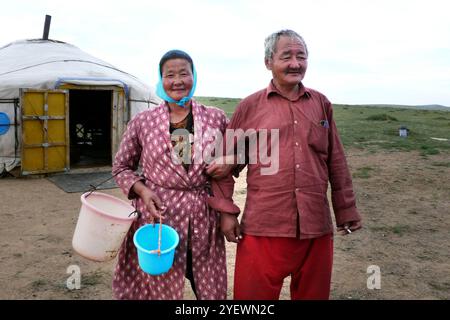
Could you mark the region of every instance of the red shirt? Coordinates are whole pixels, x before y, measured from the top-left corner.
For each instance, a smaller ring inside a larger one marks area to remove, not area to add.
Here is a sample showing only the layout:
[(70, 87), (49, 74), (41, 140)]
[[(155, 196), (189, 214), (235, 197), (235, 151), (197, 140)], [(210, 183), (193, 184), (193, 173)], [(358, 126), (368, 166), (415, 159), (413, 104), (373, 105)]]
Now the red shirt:
[[(300, 89), (297, 97), (290, 99), (282, 95), (271, 82), (267, 88), (251, 95), (240, 102), (229, 124), (227, 129), (255, 129), (257, 133), (262, 129), (279, 129), (279, 156), (271, 161), (278, 161), (278, 172), (273, 175), (261, 175), (261, 168), (270, 166), (260, 162), (258, 156), (257, 163), (247, 164), (247, 198), (241, 222), (242, 231), (247, 234), (260, 236), (314, 238), (333, 232), (331, 213), (327, 196), (328, 180), (332, 190), (332, 202), (337, 225), (350, 221), (356, 221), (361, 219), (356, 207), (351, 177), (346, 161), (343, 147), (334, 121), (331, 103), (323, 94), (300, 85)], [(232, 203), (234, 181), (230, 178), (213, 182), (214, 197), (209, 200), (209, 204), (215, 209), (222, 212), (239, 213), (239, 208)], [(267, 154), (271, 154), (270, 137)]]

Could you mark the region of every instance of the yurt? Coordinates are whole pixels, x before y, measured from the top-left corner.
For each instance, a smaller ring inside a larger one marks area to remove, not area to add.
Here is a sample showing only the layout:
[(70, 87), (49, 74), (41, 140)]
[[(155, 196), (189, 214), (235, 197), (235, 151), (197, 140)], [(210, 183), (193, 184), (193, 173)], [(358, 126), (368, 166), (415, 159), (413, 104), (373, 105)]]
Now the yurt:
[(0, 174), (13, 170), (23, 175), (68, 171), (72, 168), (101, 165), (111, 165), (127, 123), (135, 114), (159, 104), (160, 100), (151, 88), (132, 75), (118, 69), (108, 63), (90, 55), (73, 45), (59, 41), (43, 39), (16, 41), (0, 48)]

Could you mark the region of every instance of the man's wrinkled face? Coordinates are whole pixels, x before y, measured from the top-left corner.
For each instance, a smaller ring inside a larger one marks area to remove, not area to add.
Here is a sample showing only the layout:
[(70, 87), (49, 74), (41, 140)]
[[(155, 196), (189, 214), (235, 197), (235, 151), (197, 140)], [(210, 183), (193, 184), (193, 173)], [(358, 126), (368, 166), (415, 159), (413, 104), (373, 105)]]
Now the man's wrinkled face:
[(278, 41), (276, 46), (276, 50), (273, 54), (273, 58), (265, 61), (267, 69), (272, 71), (273, 77), (275, 84), (281, 87), (292, 87), (297, 85), (304, 78), (307, 68), (307, 54), (305, 46), (300, 39), (285, 36), (281, 36)]

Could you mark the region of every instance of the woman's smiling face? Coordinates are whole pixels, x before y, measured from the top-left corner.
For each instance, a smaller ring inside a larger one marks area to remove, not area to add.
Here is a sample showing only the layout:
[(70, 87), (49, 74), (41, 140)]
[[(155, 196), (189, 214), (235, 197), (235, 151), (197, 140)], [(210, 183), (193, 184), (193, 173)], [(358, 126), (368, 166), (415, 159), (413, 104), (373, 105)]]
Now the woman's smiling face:
[(163, 87), (167, 95), (171, 98), (177, 101), (181, 100), (184, 97), (188, 96), (192, 88), (194, 79), (193, 78), (192, 67), (188, 61), (184, 59), (180, 58), (177, 58), (168, 60), (163, 64), (161, 72), (162, 72)]

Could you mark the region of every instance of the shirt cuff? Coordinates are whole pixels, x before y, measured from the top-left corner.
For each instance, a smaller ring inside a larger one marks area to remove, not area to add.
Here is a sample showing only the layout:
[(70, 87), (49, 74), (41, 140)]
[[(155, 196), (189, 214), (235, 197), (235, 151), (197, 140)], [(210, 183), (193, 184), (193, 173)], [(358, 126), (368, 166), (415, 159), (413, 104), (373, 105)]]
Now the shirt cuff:
[(355, 221), (361, 221), (361, 217), (356, 207), (350, 207), (352, 208), (343, 209), (335, 211), (335, 215), (336, 223), (337, 226), (340, 226), (348, 222)]
[(239, 207), (234, 204), (231, 200), (216, 198), (218, 197), (210, 196), (212, 197), (208, 197), (208, 205), (215, 210), (219, 212), (231, 214), (239, 215), (240, 211)]

